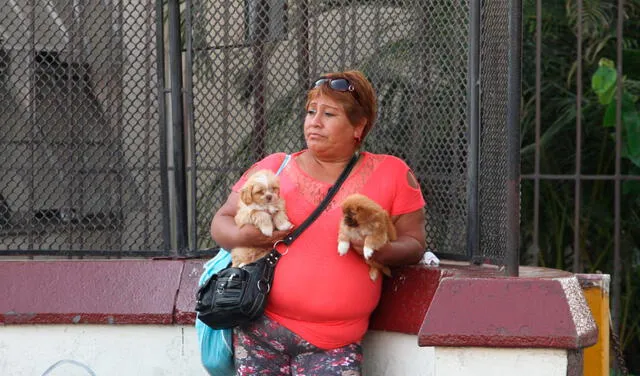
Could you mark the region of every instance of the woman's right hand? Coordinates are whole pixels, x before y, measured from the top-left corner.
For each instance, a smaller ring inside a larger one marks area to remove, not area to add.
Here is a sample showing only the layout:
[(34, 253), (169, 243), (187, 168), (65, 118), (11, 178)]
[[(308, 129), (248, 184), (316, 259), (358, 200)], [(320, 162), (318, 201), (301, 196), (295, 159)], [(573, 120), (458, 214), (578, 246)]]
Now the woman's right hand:
[(239, 194), (235, 192), (231, 192), (223, 206), (217, 211), (211, 223), (210, 231), (212, 237), (218, 245), (225, 249), (230, 249), (241, 246), (263, 248), (272, 248), (275, 242), (284, 238), (290, 231), (274, 231), (271, 237), (264, 235), (256, 226), (246, 225), (239, 228), (236, 224), (234, 218), (237, 212), (238, 206)]
[(291, 231), (284, 231), (274, 230), (271, 236), (267, 236), (262, 233), (257, 227), (250, 225), (243, 225), (239, 230), (238, 237), (241, 241), (241, 246), (244, 246), (260, 248), (269, 248), (273, 247), (276, 242), (283, 239)]

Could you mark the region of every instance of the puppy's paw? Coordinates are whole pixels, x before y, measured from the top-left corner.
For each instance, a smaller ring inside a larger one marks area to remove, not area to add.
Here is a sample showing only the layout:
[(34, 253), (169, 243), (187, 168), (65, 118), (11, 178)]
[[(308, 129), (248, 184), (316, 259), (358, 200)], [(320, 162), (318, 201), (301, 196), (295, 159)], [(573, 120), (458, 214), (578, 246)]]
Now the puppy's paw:
[(283, 231), (289, 230), (289, 229), (293, 228), (293, 224), (291, 222), (287, 221), (278, 226), (277, 229)]
[(373, 267), (370, 267), (369, 272), (370, 279), (373, 281), (376, 281), (379, 276), (379, 270), (375, 267), (371, 266)]
[(269, 227), (261, 227), (260, 230), (264, 236), (271, 237), (273, 233), (273, 228)]
[(363, 254), (365, 258), (367, 260), (371, 258), (374, 252), (375, 251), (371, 248), (366, 246), (363, 249)]
[(339, 255), (344, 256), (348, 251), (350, 246), (350, 242), (346, 241), (339, 241), (338, 244), (338, 251)]

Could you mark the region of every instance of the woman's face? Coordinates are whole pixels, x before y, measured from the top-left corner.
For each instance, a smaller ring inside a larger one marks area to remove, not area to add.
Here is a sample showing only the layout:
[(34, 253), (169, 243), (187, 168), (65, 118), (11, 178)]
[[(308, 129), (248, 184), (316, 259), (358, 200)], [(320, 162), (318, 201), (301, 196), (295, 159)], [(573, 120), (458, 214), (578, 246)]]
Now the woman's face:
[(350, 123), (342, 104), (326, 96), (319, 95), (310, 101), (308, 106), (304, 124), (304, 134), (307, 146), (311, 151), (317, 154), (334, 155), (350, 155), (355, 151), (356, 147), (355, 138), (361, 136), (364, 124), (355, 126)]

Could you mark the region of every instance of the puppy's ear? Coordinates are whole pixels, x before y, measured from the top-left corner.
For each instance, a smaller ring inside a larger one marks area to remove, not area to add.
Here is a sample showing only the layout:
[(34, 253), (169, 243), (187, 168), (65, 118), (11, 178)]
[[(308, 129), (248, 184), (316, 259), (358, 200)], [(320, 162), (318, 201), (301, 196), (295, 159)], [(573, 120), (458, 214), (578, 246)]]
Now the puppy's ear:
[(252, 202), (252, 196), (251, 192), (253, 188), (249, 185), (244, 187), (240, 190), (240, 198), (245, 205), (250, 205)]
[(388, 231), (388, 224), (387, 226), (388, 219), (388, 215), (386, 211), (376, 211), (376, 213), (374, 214), (377, 225), (381, 231)]

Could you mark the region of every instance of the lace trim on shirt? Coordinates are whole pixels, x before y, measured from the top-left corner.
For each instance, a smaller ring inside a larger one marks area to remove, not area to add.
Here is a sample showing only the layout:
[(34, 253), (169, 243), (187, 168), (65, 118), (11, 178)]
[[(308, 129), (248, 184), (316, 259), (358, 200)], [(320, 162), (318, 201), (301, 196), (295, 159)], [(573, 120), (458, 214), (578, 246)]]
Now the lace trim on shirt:
[[(329, 211), (340, 204), (348, 195), (359, 192), (366, 183), (374, 171), (384, 158), (384, 155), (367, 154), (361, 163), (342, 185), (340, 189), (326, 208), (325, 211)], [(297, 165), (294, 166), (295, 161), (291, 161), (285, 168), (283, 172), (290, 178), (303, 198), (314, 206), (318, 206), (324, 198), (332, 184), (318, 181), (310, 177), (301, 171)]]

